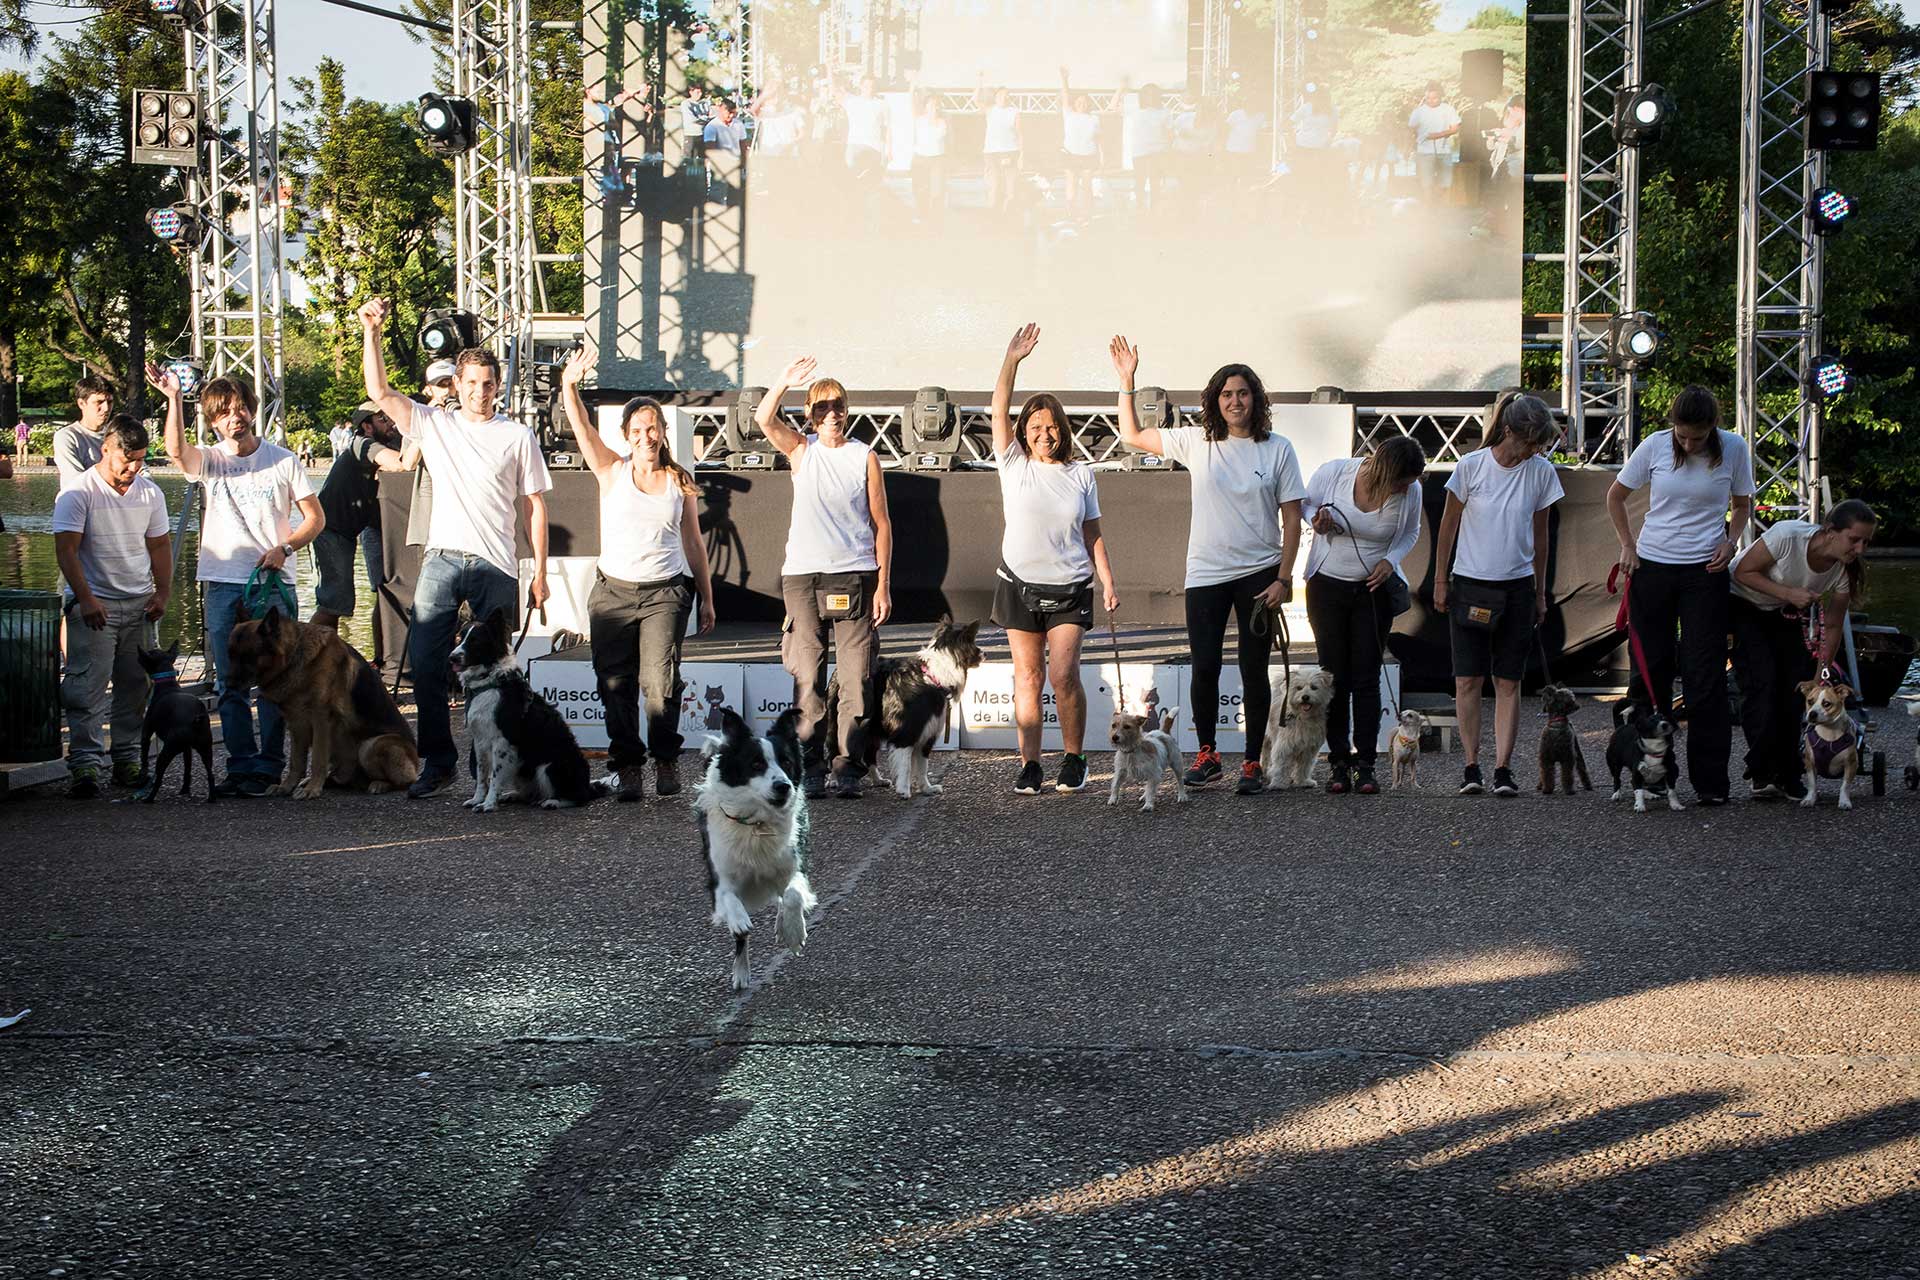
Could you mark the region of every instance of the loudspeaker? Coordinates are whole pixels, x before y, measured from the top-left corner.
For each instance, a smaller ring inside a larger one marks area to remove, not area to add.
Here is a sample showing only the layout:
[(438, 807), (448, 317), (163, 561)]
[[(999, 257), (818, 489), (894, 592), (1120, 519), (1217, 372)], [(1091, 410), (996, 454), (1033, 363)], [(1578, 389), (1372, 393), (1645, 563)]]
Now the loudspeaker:
[(1485, 103), (1504, 97), (1504, 56), (1502, 50), (1490, 48), (1464, 50), (1461, 55), (1461, 82), (1464, 95), (1476, 103)]

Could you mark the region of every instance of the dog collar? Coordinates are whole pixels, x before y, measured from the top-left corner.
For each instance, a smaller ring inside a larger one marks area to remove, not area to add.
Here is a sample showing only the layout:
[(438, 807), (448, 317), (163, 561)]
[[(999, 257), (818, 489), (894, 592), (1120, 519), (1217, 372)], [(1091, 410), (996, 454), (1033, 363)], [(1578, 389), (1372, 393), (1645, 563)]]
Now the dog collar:
[(155, 684), (167, 682), (173, 682), (177, 680), (177, 673), (170, 671), (162, 673), (150, 675), (150, 681)]
[(1548, 716), (1548, 722), (1550, 727), (1557, 724), (1565, 724), (1569, 723), (1569, 716), (1561, 714), (1556, 714)]

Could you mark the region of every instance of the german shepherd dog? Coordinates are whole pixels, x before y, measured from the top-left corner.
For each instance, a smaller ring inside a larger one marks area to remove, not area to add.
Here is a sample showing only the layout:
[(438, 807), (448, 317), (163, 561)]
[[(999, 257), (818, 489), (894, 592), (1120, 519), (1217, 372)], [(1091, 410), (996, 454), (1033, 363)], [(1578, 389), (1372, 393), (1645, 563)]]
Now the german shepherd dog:
[(408, 787), (418, 776), (420, 763), (414, 735), (392, 698), (366, 660), (331, 628), (290, 620), (275, 607), (261, 619), (237, 624), (229, 641), (236, 683), (255, 686), (281, 709), (293, 739), (288, 771), (277, 792), (298, 799), (317, 799), (328, 780), (377, 793)]
[(893, 788), (904, 799), (918, 792), (940, 794), (943, 788), (929, 778), (928, 761), (934, 742), (947, 721), (949, 709), (960, 696), (971, 671), (980, 666), (984, 655), (977, 642), (978, 620), (958, 627), (943, 617), (928, 643), (912, 657), (879, 659), (871, 672), (866, 716), (850, 727), (838, 723), (839, 672), (837, 668), (827, 694), (828, 717), (826, 728), (829, 755), (848, 754), (859, 778), (874, 770), (881, 746), (891, 747), (890, 769)]

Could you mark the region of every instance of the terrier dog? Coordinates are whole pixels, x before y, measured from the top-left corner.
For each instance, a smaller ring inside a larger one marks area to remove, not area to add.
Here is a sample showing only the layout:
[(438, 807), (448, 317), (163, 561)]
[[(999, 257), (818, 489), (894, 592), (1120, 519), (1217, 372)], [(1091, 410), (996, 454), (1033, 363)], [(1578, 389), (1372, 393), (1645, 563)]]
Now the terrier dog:
[(1268, 777), (1270, 787), (1312, 787), (1314, 764), (1326, 737), (1327, 713), (1333, 699), (1334, 675), (1326, 670), (1293, 671), (1283, 695), (1271, 710), (1261, 764)]
[(754, 736), (745, 722), (728, 707), (720, 710), (721, 732), (711, 736), (703, 750), (708, 762), (704, 779), (695, 787), (693, 801), (707, 873), (713, 925), (729, 929), (733, 942), (732, 990), (740, 993), (750, 986), (749, 941), (753, 913), (770, 903), (777, 904), (776, 934), (781, 943), (797, 953), (807, 942), (806, 913), (818, 904), (807, 877), (810, 827), (806, 798), (799, 784), (804, 753), (796, 729), (800, 714), (796, 707), (784, 711), (764, 739)]
[(1174, 779), (1177, 803), (1186, 803), (1189, 797), (1184, 778), (1185, 767), (1183, 755), (1173, 734), (1178, 708), (1162, 710), (1158, 729), (1148, 729), (1148, 716), (1116, 712), (1111, 721), (1110, 742), (1114, 749), (1113, 774), (1108, 805), (1116, 804), (1122, 785), (1137, 780), (1144, 785), (1143, 813), (1153, 811), (1161, 773), (1171, 771)]
[(1430, 720), (1421, 713), (1410, 709), (1401, 711), (1389, 745), (1390, 776), (1391, 786), (1396, 789), (1400, 786), (1403, 767), (1409, 784), (1415, 790), (1420, 789), (1417, 779), (1417, 766), (1421, 751), (1421, 739), (1430, 726)]
[(1616, 726), (1605, 755), (1613, 786), (1610, 800), (1618, 801), (1626, 794), (1621, 774), (1631, 777), (1635, 812), (1645, 812), (1648, 796), (1664, 794), (1671, 810), (1680, 811), (1684, 808), (1677, 795), (1678, 769), (1671, 722), (1656, 709), (1631, 701), (1624, 701), (1614, 708)]
[(1806, 809), (1816, 805), (1818, 779), (1823, 777), (1842, 781), (1837, 806), (1843, 810), (1852, 808), (1850, 790), (1861, 763), (1856, 728), (1847, 710), (1847, 701), (1854, 691), (1845, 684), (1825, 684), (1811, 679), (1796, 686), (1806, 702), (1802, 748), (1806, 793), (1799, 805)]
[(1559, 771), (1561, 789), (1568, 795), (1574, 794), (1574, 777), (1577, 770), (1580, 783), (1589, 791), (1593, 789), (1577, 735), (1571, 727), (1570, 718), (1579, 706), (1575, 696), (1565, 685), (1549, 685), (1542, 690), (1543, 706), (1549, 720), (1542, 732), (1539, 748), (1539, 790), (1541, 794), (1553, 794), (1555, 787), (1555, 768)]
[(182, 765), (181, 796), (191, 796), (191, 765), (196, 752), (202, 760), (208, 784), (207, 804), (215, 802), (211, 725), (208, 711), (199, 698), (180, 689), (175, 668), (179, 653), (178, 640), (166, 650), (139, 649), (138, 660), (153, 684), (141, 732), (141, 772), (146, 775), (151, 742), (156, 735), (162, 740), (159, 759), (138, 799), (148, 803), (154, 802), (169, 764), (179, 755)]
[(846, 733), (845, 753), (852, 759), (854, 773), (861, 778), (875, 769), (881, 748), (888, 747), (893, 789), (903, 798), (911, 798), (915, 793), (940, 794), (944, 788), (929, 776), (928, 760), (935, 741), (947, 720), (950, 706), (959, 699), (969, 675), (984, 659), (977, 641), (978, 621), (958, 626), (943, 617), (926, 646), (912, 657), (881, 659), (874, 664), (870, 680), (867, 715), (850, 727), (838, 724), (839, 674), (837, 668), (828, 690), (826, 736), (830, 754), (840, 754), (843, 727)]
[(466, 720), (477, 762), (475, 792), (463, 805), (481, 812), (494, 812), (500, 802), (521, 799), (548, 809), (580, 807), (610, 789), (605, 781), (592, 781), (588, 764), (572, 732), (557, 710), (531, 687), (514, 656), (506, 613), (497, 609), (484, 619), (471, 624), (450, 656), (451, 669), (457, 673), (467, 697)]

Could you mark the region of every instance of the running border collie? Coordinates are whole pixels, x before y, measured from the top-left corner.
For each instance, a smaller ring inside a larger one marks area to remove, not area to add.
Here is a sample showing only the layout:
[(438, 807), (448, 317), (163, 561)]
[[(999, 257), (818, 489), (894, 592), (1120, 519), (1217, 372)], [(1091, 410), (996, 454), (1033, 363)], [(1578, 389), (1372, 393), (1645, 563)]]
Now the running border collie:
[(770, 904), (776, 904), (776, 937), (792, 952), (802, 950), (808, 937), (806, 914), (818, 904), (808, 879), (810, 819), (801, 786), (803, 751), (796, 728), (801, 713), (795, 707), (783, 712), (764, 738), (756, 736), (731, 708), (720, 709), (721, 731), (706, 742), (707, 769), (701, 782), (695, 786), (692, 803), (699, 830), (714, 925), (728, 930), (733, 940), (732, 990), (739, 993), (749, 989), (749, 942), (753, 914)]
[(904, 799), (917, 793), (942, 794), (942, 786), (930, 778), (928, 764), (933, 744), (947, 722), (950, 708), (960, 699), (971, 672), (982, 664), (984, 655), (977, 641), (979, 621), (956, 626), (949, 617), (941, 619), (928, 643), (913, 656), (876, 660), (870, 677), (868, 714), (849, 728), (843, 748), (838, 717), (838, 668), (828, 690), (827, 742), (830, 754), (844, 753), (852, 760), (855, 776), (863, 778), (875, 768), (882, 746), (890, 748), (889, 770), (894, 791)]
[(606, 792), (605, 784), (592, 782), (587, 761), (562, 715), (531, 687), (513, 655), (508, 621), (504, 611), (494, 610), (486, 619), (470, 624), (449, 657), (451, 668), (458, 676), (467, 700), (466, 720), (475, 756), (475, 792), (463, 805), (479, 812), (494, 812), (502, 801), (521, 800), (548, 809), (580, 807)]

